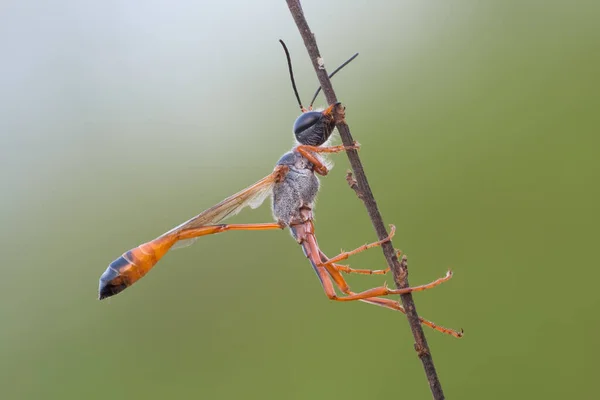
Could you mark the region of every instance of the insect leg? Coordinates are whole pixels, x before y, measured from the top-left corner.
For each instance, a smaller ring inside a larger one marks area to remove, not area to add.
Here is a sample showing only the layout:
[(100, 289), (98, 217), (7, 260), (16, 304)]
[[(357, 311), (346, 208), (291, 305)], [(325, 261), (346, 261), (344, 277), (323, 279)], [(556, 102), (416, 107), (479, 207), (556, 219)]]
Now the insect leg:
[[(399, 289), (389, 289), (386, 285), (374, 288), (358, 293), (342, 297), (338, 297), (335, 292), (331, 293), (326, 290), (326, 293), (329, 298), (336, 301), (351, 301), (364, 299), (372, 297), (384, 296), (392, 294), (406, 294), (414, 292), (421, 291), (433, 288), (449, 280), (452, 276), (450, 269), (445, 276), (427, 284), (418, 286)], [(321, 257), (322, 252), (319, 249), (316, 238), (313, 233), (308, 231), (304, 233), (301, 244), (307, 257), (310, 261), (315, 271), (323, 283), (324, 282), (323, 275), (327, 275), (327, 264), (323, 264)], [(332, 266), (330, 270), (335, 270)]]
[(343, 252), (327, 261), (326, 264), (332, 264), (348, 258), (353, 255), (357, 254), (371, 248), (380, 246), (384, 243), (389, 241), (393, 238), (396, 229), (394, 225), (390, 225), (390, 233), (387, 237), (382, 240), (361, 246), (349, 252)]
[[(321, 258), (330, 276), (341, 291), (348, 295), (353, 295), (355, 292), (350, 291), (349, 287), (342, 275), (330, 264), (325, 262), (328, 260), (324, 253), (321, 252)], [(406, 314), (404, 307), (399, 302), (383, 298), (373, 297), (359, 300), (359, 301), (383, 307)], [(460, 332), (455, 330), (439, 326), (432, 322), (421, 317), (419, 317), (419, 321), (424, 325), (429, 327), (442, 333), (451, 335), (458, 338), (463, 336), (462, 329)]]
[(305, 145), (299, 145), (294, 149), (314, 165), (315, 172), (321, 175), (327, 175), (328, 171), (327, 167), (323, 164), (321, 160), (312, 153), (335, 153), (352, 149), (357, 149), (361, 146), (355, 142), (355, 144), (351, 146), (337, 146), (325, 147)]
[(349, 273), (354, 273), (364, 275), (384, 275), (391, 270), (389, 267), (384, 270), (358, 269), (353, 269), (346, 265), (337, 264), (335, 263), (331, 263), (326, 256), (321, 250), (320, 254), (323, 261), (322, 265), (328, 265), (333, 266), (335, 270), (346, 273), (351, 274)]
[[(372, 297), (384, 296), (394, 294), (406, 294), (431, 289), (449, 280), (452, 276), (452, 272), (449, 270), (447, 274), (443, 277), (424, 285), (417, 286), (400, 289), (391, 289), (385, 285), (366, 290), (362, 292), (335, 298), (336, 301), (351, 301), (360, 300)], [(331, 270), (335, 270), (333, 267)]]
[(256, 223), (254, 224), (223, 224), (202, 226), (198, 228), (186, 229), (177, 234), (177, 240), (183, 240), (190, 239), (206, 235), (219, 233), (231, 230), (248, 230), (252, 231), (256, 230), (260, 230), (283, 229), (284, 227), (278, 223)]

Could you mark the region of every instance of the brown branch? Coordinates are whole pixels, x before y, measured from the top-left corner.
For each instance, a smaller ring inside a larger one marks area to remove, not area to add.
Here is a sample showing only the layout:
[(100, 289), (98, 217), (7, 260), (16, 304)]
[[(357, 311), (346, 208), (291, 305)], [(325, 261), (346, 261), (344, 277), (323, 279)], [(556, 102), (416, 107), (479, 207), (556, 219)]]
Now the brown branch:
[[(403, 294), (401, 298), (415, 341), (414, 347), (423, 365), (434, 399), (444, 399), (443, 392), (422, 327), (419, 321), (419, 317), (411, 294)], [(336, 103), (337, 99), (327, 72), (322, 63), (322, 59), (317, 46), (315, 38), (308, 25), (299, 0), (286, 0), (289, 8), (301, 35), (328, 103), (332, 104)], [(347, 153), (356, 181), (350, 174), (347, 178), (349, 183), (363, 201), (379, 239), (382, 240), (388, 236), (387, 231), (368, 182), (363, 167), (356, 150), (349, 150)], [(391, 241), (387, 241), (382, 246), (386, 260), (393, 273), (395, 283), (397, 288), (405, 288), (409, 287), (406, 256), (402, 258), (402, 263), (398, 259)], [(344, 145), (351, 146), (354, 142), (348, 126), (344, 120), (336, 125)]]

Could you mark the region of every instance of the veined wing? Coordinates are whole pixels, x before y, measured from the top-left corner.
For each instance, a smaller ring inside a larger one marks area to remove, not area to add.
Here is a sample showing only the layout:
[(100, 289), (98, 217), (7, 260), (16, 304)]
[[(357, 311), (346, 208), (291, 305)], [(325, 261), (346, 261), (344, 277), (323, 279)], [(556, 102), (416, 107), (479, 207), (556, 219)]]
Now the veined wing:
[[(239, 192), (227, 198), (196, 216), (169, 231), (161, 236), (166, 236), (178, 232), (218, 223), (229, 217), (238, 214), (244, 207), (249, 206), (253, 209), (259, 207), (270, 194), (275, 183), (280, 181), (288, 170), (283, 166), (278, 166), (272, 173), (254, 184)], [(196, 239), (190, 239), (177, 242), (173, 248), (178, 248), (185, 247), (193, 243)]]

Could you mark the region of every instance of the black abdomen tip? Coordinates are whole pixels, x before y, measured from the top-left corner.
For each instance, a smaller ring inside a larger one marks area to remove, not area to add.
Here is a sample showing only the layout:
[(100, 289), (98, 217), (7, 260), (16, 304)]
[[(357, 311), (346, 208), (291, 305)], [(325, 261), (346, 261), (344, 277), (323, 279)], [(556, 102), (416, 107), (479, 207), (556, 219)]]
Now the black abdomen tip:
[(129, 286), (123, 282), (123, 279), (116, 279), (121, 276), (117, 269), (118, 268), (130, 263), (123, 257), (119, 257), (119, 258), (109, 265), (109, 266), (100, 278), (99, 283), (99, 300), (115, 295), (119, 293)]
[(110, 297), (119, 293), (124, 290), (128, 286), (124, 284), (114, 285), (109, 282), (102, 282), (101, 280), (99, 290), (99, 300), (106, 299), (104, 298)]

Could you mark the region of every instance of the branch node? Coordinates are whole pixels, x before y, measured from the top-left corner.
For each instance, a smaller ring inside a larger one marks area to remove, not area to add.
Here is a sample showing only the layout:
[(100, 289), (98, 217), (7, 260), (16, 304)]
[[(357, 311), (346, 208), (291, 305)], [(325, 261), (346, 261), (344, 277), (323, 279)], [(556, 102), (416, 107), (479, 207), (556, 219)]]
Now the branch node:
[(354, 178), (352, 171), (348, 170), (346, 176), (346, 180), (350, 188), (354, 190), (358, 198), (364, 201), (364, 195), (360, 189), (359, 189), (357, 181)]
[(417, 352), (419, 358), (421, 358), (429, 356), (430, 354), (429, 350), (423, 346), (417, 343), (414, 343), (414, 347), (416, 352)]
[(400, 268), (408, 273), (408, 267), (407, 256), (404, 254), (401, 259), (400, 266)]

